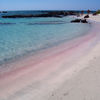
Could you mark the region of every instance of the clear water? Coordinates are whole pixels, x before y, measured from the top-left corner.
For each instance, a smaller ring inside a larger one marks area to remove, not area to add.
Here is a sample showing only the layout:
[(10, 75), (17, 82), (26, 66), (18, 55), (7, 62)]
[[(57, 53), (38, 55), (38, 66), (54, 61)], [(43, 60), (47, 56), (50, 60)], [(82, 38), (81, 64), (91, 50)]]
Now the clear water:
[(73, 19), (70, 17), (66, 17), (62, 18), (26, 18), (6, 19), (0, 18), (0, 63), (1, 63), (8, 60), (9, 59), (26, 54), (30, 52), (32, 52), (34, 53), (41, 50), (55, 46), (73, 39), (83, 35), (85, 35), (86, 31), (88, 31), (90, 28), (91, 27), (87, 24), (80, 24), (82, 23), (74, 24), (70, 23), (70, 19), (71, 20)]

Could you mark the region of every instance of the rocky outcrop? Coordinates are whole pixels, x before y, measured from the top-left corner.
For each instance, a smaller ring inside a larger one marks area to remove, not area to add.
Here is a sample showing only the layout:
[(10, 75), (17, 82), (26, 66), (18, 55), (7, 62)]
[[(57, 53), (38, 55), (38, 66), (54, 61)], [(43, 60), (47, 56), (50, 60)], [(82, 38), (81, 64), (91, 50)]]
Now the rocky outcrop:
[(71, 23), (88, 23), (86, 19), (74, 19), (76, 20), (72, 20)]
[(7, 11), (2, 11), (2, 13), (7, 13)]
[(72, 20), (71, 23), (80, 23), (81, 21), (81, 19), (74, 19), (76, 20)]
[(6, 15), (1, 17), (6, 18), (23, 18), (36, 17), (56, 17), (61, 18), (65, 16), (72, 15), (77, 15), (77, 13), (72, 11), (47, 11), (43, 14), (42, 14), (32, 15), (34, 14), (28, 15)]
[(85, 19), (81, 19), (81, 23), (87, 23), (89, 22)]
[(6, 16), (2, 16), (2, 18), (25, 18), (38, 17), (57, 17), (62, 18), (62, 16), (58, 15), (53, 15), (44, 14), (40, 15), (16, 15)]
[(89, 18), (89, 15), (85, 15), (87, 16), (84, 16), (84, 18)]

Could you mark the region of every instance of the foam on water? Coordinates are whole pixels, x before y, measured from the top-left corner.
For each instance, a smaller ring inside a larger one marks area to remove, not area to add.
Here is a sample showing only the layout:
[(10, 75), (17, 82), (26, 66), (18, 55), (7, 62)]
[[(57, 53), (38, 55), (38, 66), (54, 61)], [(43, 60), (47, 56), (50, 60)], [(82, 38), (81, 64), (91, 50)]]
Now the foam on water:
[(76, 24), (70, 23), (70, 19), (71, 20), (73, 19), (70, 17), (65, 17), (63, 18), (28, 18), (10, 19), (0, 19), (0, 63), (1, 63), (9, 59), (14, 58), (17, 56), (20, 56), (30, 52), (32, 52), (34, 53), (41, 50), (55, 46), (73, 39), (83, 35), (85, 35), (86, 31), (87, 31), (90, 29), (90, 25), (88, 24), (82, 24), (80, 23)]

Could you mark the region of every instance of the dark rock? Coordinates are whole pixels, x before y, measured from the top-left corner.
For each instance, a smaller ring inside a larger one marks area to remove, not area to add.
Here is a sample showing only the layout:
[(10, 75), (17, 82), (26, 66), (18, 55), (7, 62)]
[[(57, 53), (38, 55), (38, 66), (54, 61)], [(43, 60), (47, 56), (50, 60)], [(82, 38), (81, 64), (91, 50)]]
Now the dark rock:
[(68, 14), (69, 15), (78, 15), (78, 13), (73, 11), (69, 11)]
[(76, 20), (72, 20), (71, 23), (80, 23), (81, 21), (81, 19), (74, 19)]
[(92, 12), (88, 9), (87, 12), (89, 14)]
[(87, 15), (83, 18), (89, 18), (89, 15)]
[(77, 13), (72, 11), (47, 11), (43, 14), (39, 14), (35, 15), (30, 14), (32, 15), (5, 15), (1, 17), (6, 18), (23, 18), (36, 17), (56, 17), (61, 18), (65, 16), (72, 15), (77, 15)]
[(28, 17), (32, 17), (32, 15), (11, 15), (9, 16), (1, 16), (4, 18), (23, 18)]
[(93, 12), (93, 16), (96, 16), (98, 14), (94, 13)]
[(7, 13), (7, 11), (2, 11), (2, 13)]
[(81, 19), (81, 23), (88, 23), (86, 19)]
[(76, 20), (72, 20), (71, 23), (81, 23), (79, 22), (84, 23), (88, 23), (86, 19), (74, 19)]
[(25, 18), (38, 17), (57, 17), (62, 18), (62, 16), (58, 15), (54, 15), (46, 14), (42, 14), (40, 15), (17, 15), (5, 16), (1, 16), (4, 18)]

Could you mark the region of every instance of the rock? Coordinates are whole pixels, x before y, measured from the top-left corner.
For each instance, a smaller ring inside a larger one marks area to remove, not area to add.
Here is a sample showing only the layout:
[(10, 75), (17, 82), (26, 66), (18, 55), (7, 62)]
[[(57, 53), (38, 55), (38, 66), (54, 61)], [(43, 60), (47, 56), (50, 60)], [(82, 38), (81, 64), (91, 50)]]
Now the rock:
[(77, 13), (72, 11), (46, 11), (42, 14), (38, 14), (36, 15), (30, 14), (32, 15), (4, 15), (1, 17), (6, 18), (22, 18), (35, 17), (56, 17), (61, 18), (65, 16), (72, 15), (77, 15)]
[(96, 16), (98, 14), (94, 13), (93, 12), (93, 16)]
[(81, 23), (88, 23), (86, 19), (81, 19)]
[(88, 9), (87, 12), (89, 15), (91, 11)]
[(80, 23), (81, 21), (81, 19), (74, 19), (76, 20), (72, 20), (71, 23)]
[(83, 18), (89, 18), (89, 15), (87, 15)]
[(25, 18), (38, 17), (57, 17), (62, 18), (62, 16), (58, 15), (45, 14), (42, 14), (38, 15), (14, 15), (6, 16), (2, 16), (2, 18)]
[(72, 20), (71, 23), (81, 23), (79, 22), (84, 23), (88, 23), (86, 19), (74, 19), (76, 20)]
[(2, 13), (7, 13), (7, 11), (2, 11)]

